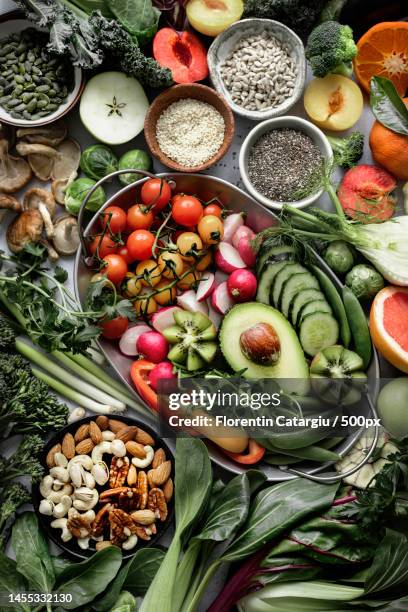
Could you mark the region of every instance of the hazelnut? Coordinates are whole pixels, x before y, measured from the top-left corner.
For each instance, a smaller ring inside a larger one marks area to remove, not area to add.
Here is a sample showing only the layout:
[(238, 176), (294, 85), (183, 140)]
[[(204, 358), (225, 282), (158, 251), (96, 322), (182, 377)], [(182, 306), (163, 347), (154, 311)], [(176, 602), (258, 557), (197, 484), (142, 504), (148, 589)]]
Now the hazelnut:
[(240, 346), (243, 353), (249, 360), (259, 365), (267, 366), (276, 364), (279, 360), (281, 352), (280, 340), (278, 335), (273, 326), (268, 323), (257, 323), (240, 334)]

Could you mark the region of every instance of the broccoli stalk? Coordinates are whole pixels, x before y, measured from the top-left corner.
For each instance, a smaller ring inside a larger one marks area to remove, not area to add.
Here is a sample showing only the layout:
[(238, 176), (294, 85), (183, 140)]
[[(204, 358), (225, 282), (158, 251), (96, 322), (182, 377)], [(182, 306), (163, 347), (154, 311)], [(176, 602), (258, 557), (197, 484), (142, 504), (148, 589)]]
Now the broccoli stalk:
[(350, 27), (339, 23), (335, 21), (326, 21), (314, 29), (308, 38), (305, 53), (310, 64), (314, 77), (323, 77), (330, 73), (340, 74), (344, 76), (350, 76), (352, 72), (352, 61), (357, 53), (357, 48), (353, 39), (353, 33)]
[(23, 439), (16, 452), (8, 458), (0, 456), (0, 481), (3, 487), (16, 478), (23, 476), (30, 476), (33, 482), (37, 482), (41, 479), (44, 470), (38, 458), (43, 448), (44, 443), (39, 435), (34, 434)]
[(14, 515), (17, 509), (24, 504), (31, 502), (31, 496), (25, 486), (20, 483), (10, 483), (4, 488), (0, 495), (0, 551), (4, 548), (8, 540), (9, 528), (9, 521)]
[(364, 143), (364, 134), (357, 131), (350, 134), (349, 136), (341, 138), (342, 137), (327, 136), (333, 151), (335, 164), (345, 169), (348, 169), (356, 165), (363, 155)]

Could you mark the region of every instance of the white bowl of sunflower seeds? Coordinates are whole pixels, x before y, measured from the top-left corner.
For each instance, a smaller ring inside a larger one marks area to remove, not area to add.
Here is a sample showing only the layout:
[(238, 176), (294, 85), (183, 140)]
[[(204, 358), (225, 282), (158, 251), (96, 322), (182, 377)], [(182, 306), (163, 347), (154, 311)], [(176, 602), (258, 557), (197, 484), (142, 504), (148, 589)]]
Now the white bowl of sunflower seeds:
[(306, 71), (306, 63), (303, 42), (292, 30), (281, 23), (271, 20), (254, 18), (239, 21), (217, 36), (208, 51), (208, 61), (211, 81), (215, 89), (225, 97), (235, 113), (256, 121), (277, 117), (286, 113), (301, 97), (304, 87)]

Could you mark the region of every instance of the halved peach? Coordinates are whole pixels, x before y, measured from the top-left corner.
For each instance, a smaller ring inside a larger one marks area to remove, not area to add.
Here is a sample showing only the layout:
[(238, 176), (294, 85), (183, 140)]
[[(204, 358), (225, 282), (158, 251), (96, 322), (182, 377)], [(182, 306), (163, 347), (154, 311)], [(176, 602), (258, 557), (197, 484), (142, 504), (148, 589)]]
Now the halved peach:
[(304, 98), (304, 105), (307, 113), (313, 122), (321, 128), (336, 131), (341, 131), (351, 128), (357, 121), (360, 117), (363, 109), (363, 96), (361, 90), (355, 82), (348, 78), (341, 75), (330, 74), (322, 78), (315, 78), (308, 85), (305, 91)]
[(214, 37), (240, 19), (244, 9), (244, 5), (242, 0), (189, 0), (186, 7), (187, 16), (190, 23), (197, 31), (208, 36)]

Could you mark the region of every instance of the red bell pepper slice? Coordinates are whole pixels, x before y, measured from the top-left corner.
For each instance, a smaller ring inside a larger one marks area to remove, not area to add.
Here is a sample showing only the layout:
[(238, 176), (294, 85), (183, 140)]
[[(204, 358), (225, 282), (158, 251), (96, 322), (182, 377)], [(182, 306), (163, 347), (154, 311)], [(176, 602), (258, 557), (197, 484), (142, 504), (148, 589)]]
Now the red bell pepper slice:
[(158, 412), (158, 397), (156, 392), (151, 387), (148, 378), (149, 372), (154, 368), (156, 364), (143, 359), (133, 362), (130, 371), (130, 375), (133, 383), (137, 391), (141, 397), (154, 411)]
[(256, 440), (250, 438), (248, 446), (248, 453), (244, 454), (237, 453), (233, 453), (222, 449), (225, 454), (238, 463), (248, 465), (254, 464), (260, 461), (263, 457), (265, 453), (265, 448), (259, 444)]

